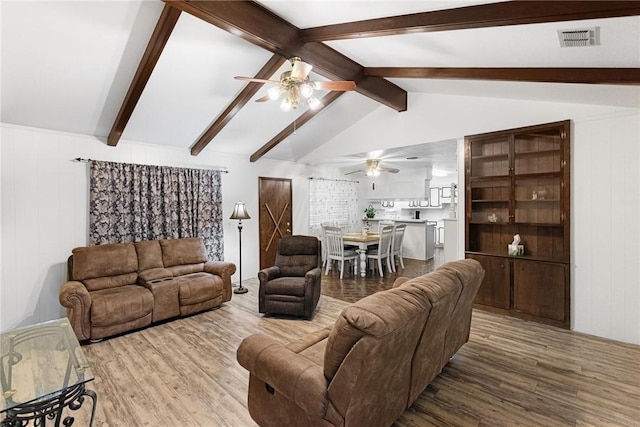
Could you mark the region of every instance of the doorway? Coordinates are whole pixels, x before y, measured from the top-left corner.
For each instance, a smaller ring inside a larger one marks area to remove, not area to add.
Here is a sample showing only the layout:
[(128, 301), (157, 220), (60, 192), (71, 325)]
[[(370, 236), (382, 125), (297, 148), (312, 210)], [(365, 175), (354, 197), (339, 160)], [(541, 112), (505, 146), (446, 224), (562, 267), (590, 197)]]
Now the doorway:
[(260, 270), (274, 265), (279, 240), (286, 235), (291, 235), (292, 225), (292, 179), (259, 177), (259, 226), (260, 260)]

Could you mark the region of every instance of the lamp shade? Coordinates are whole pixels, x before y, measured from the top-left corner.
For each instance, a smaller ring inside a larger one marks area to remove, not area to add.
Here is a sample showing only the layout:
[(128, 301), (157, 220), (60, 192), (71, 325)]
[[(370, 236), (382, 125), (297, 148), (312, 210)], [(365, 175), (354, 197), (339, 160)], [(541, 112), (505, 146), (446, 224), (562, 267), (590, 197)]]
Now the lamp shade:
[(248, 213), (244, 202), (236, 202), (232, 215), (231, 215), (230, 219), (237, 220), (249, 219), (251, 218)]

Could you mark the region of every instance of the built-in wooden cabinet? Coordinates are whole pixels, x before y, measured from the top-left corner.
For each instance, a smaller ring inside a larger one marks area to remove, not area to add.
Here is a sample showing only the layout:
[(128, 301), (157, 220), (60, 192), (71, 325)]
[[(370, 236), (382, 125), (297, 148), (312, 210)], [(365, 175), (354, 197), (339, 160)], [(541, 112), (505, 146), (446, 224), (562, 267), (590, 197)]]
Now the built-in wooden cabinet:
[[(465, 137), (466, 209), (465, 215), (466, 233), (466, 257), (479, 260), (487, 273), (475, 302), (478, 307), (495, 310), (512, 315), (568, 328), (570, 324), (570, 289), (569, 272), (570, 250), (570, 169), (570, 121), (553, 123)], [(517, 257), (508, 257), (508, 247), (516, 233), (520, 235), (525, 254)]]

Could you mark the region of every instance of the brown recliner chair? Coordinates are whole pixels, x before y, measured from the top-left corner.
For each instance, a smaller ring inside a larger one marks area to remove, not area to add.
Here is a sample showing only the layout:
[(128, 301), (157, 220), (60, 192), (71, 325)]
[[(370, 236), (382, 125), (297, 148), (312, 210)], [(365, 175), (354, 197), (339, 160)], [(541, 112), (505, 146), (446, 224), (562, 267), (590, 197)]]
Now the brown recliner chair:
[(311, 318), (319, 300), (321, 291), (321, 243), (316, 237), (296, 235), (282, 237), (278, 243), (278, 250), (274, 266), (262, 270), (257, 274), (260, 282), (259, 291), (259, 313), (295, 315)]

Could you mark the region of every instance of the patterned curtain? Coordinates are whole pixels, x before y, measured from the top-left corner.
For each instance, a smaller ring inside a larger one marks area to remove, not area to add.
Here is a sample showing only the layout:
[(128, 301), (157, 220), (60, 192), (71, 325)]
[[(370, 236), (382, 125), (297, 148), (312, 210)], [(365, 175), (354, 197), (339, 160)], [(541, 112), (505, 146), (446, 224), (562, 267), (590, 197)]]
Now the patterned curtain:
[(358, 210), (357, 182), (352, 181), (321, 179), (314, 178), (310, 180), (310, 204), (309, 209), (310, 215), (309, 224), (310, 234), (321, 237), (323, 224), (328, 224), (342, 227), (350, 231), (360, 230), (362, 222)]
[(224, 259), (222, 212), (221, 171), (144, 165), (110, 162), (90, 161), (89, 238), (92, 245), (120, 242), (130, 242), (168, 238), (202, 237), (210, 260), (220, 260)]

